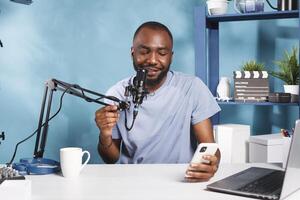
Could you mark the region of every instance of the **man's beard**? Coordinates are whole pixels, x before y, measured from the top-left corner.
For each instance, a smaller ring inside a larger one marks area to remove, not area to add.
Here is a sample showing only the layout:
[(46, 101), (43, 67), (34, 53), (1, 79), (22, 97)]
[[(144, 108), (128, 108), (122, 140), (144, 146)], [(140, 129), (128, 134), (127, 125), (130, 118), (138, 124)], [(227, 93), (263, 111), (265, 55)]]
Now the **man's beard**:
[[(146, 85), (152, 87), (153, 87), (160, 84), (162, 80), (166, 77), (168, 72), (170, 68), (170, 65), (169, 65), (165, 68), (164, 66), (164, 70), (161, 70), (161, 71), (157, 77), (156, 79), (148, 79), (147, 77), (146, 81)], [(144, 69), (148, 70), (146, 69), (152, 66), (150, 65), (137, 65), (133, 60), (133, 65), (136, 72), (139, 69)]]

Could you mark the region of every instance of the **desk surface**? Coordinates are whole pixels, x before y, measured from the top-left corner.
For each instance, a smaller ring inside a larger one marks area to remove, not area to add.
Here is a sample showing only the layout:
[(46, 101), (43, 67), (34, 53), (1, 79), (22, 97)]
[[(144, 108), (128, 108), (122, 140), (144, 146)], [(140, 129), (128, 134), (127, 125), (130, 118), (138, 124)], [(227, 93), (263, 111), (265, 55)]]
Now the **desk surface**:
[[(226, 199), (235, 200), (252, 199), (243, 197), (219, 193), (208, 191), (205, 189), (207, 184), (225, 177), (252, 166), (271, 167), (270, 165), (262, 164), (236, 164), (232, 165), (226, 164), (221, 165), (217, 173), (209, 182), (199, 183), (190, 183), (184, 182), (184, 174), (188, 164), (163, 164), (141, 165), (106, 165), (87, 165), (83, 170), (78, 178), (74, 180), (69, 180), (63, 177), (59, 174), (45, 175), (38, 176), (32, 175), (26, 177), (32, 181), (32, 200), (37, 200), (41, 199), (46, 200), (73, 200), (82, 199), (87, 200), (98, 199), (119, 200), (124, 199), (128, 200), (137, 199), (147, 199), (151, 200), (158, 199), (178, 199), (182, 200), (191, 199), (197, 199), (222, 200)], [(300, 191), (288, 199), (300, 199)]]

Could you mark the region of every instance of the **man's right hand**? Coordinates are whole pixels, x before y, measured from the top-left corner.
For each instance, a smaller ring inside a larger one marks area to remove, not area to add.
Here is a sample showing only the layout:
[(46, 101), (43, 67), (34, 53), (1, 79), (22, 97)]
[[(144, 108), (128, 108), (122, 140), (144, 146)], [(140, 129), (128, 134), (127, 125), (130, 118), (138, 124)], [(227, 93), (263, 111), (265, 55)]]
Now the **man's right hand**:
[(120, 143), (121, 143), (120, 139), (112, 139), (112, 130), (114, 126), (115, 126), (119, 118), (119, 114), (118, 107), (115, 105), (110, 105), (102, 108), (96, 111), (95, 116), (95, 121), (101, 133), (100, 132), (98, 147), (98, 151), (101, 156), (106, 163), (111, 163), (109, 164), (115, 163), (118, 161), (120, 154)]
[(112, 129), (115, 125), (117, 122), (119, 118), (119, 113), (118, 109), (116, 105), (111, 105), (103, 107), (95, 112), (95, 121), (98, 127), (101, 132), (101, 137), (106, 138), (111, 138), (112, 134)]

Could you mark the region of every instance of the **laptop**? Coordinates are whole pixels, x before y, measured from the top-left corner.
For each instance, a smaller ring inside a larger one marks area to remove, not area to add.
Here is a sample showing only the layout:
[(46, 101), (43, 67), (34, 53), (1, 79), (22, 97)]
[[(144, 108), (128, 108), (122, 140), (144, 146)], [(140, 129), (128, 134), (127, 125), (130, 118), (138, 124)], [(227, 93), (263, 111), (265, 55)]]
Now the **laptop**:
[(261, 199), (268, 199), (281, 200), (291, 195), (300, 189), (300, 158), (299, 154), (300, 150), (300, 120), (297, 120), (294, 132), (291, 143), (287, 164), (285, 171), (266, 168), (252, 167), (223, 179), (215, 182), (211, 184), (207, 185), (207, 189), (213, 191), (256, 198)]

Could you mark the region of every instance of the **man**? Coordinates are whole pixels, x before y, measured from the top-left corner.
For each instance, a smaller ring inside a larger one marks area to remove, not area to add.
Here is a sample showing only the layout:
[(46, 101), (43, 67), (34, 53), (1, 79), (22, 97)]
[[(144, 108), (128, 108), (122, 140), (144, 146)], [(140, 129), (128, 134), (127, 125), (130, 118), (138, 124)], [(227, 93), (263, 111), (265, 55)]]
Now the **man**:
[[(100, 155), (106, 163), (116, 163), (119, 159), (121, 163), (189, 163), (194, 153), (191, 142), (190, 133), (191, 126), (198, 143), (205, 142), (214, 142), (212, 126), (209, 118), (220, 110), (208, 89), (199, 78), (177, 72), (169, 71), (173, 55), (173, 38), (171, 33), (166, 26), (157, 22), (146, 22), (137, 29), (134, 35), (131, 51), (134, 69), (146, 69), (148, 72), (146, 79), (146, 87), (149, 93), (140, 106), (139, 111), (132, 129), (128, 131), (125, 126), (126, 123), (132, 122), (133, 105), (128, 111), (119, 112), (116, 105), (106, 106), (96, 111), (95, 120), (100, 132), (98, 150)], [(216, 155), (206, 156), (205, 159), (210, 161), (209, 164), (191, 164), (187, 170), (185, 177), (188, 181), (206, 181), (210, 179), (217, 170), (218, 163), (220, 158), (219, 150)], [(133, 83), (133, 77), (121, 81), (107, 91), (107, 95), (116, 97), (125, 101), (132, 101), (132, 97), (124, 97), (125, 87)]]

